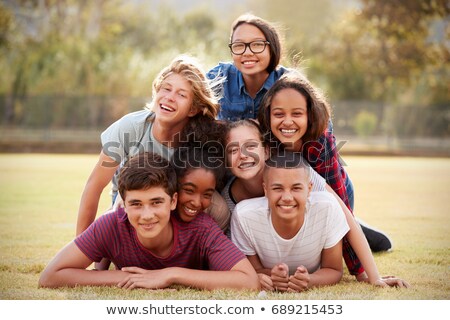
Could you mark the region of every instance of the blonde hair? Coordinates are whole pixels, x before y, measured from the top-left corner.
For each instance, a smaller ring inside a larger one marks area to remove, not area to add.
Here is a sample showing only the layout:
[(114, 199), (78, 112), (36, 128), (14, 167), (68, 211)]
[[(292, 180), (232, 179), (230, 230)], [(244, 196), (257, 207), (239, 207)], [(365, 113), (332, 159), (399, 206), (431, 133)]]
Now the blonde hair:
[[(160, 89), (165, 79), (172, 74), (177, 74), (181, 76), (189, 82), (191, 86), (193, 95), (193, 107), (197, 108), (203, 116), (211, 119), (215, 119), (220, 109), (219, 98), (213, 89), (222, 79), (214, 79), (212, 82), (205, 77), (205, 73), (200, 63), (196, 58), (186, 55), (180, 55), (175, 58), (168, 66), (162, 69), (153, 82), (152, 87), (152, 97), (154, 102), (156, 94)], [(146, 106), (148, 110), (153, 108), (153, 102)]]

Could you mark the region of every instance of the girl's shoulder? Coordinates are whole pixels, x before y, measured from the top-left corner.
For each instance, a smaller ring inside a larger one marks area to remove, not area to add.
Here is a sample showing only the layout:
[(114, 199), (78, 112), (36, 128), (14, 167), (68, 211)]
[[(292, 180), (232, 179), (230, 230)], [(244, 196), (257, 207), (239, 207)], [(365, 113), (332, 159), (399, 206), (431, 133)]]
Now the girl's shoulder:
[(219, 62), (216, 66), (209, 70), (206, 75), (208, 79), (214, 79), (219, 76), (223, 76), (227, 77), (230, 74), (239, 72), (232, 62)]

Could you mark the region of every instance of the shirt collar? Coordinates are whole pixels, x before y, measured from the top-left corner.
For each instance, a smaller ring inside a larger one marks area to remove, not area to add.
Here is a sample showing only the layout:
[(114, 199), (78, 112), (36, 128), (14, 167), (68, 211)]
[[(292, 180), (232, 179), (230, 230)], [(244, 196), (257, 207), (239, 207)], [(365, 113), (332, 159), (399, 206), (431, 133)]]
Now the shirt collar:
[[(277, 79), (276, 72), (274, 69), (269, 75), (264, 84), (263, 85), (262, 89), (264, 89), (267, 91), (271, 88)], [(238, 75), (238, 86), (240, 94), (243, 94), (245, 91), (245, 84), (243, 78), (243, 76), (241, 72), (239, 72)], [(257, 92), (259, 93), (261, 90), (261, 89)]]

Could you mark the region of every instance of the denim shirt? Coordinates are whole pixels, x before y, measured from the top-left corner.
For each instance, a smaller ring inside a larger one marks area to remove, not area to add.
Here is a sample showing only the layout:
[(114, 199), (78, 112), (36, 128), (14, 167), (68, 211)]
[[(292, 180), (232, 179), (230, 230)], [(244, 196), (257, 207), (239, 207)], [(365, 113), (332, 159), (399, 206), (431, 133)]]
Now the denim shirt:
[(264, 95), (272, 86), (288, 69), (281, 66), (270, 73), (263, 86), (257, 93), (254, 99), (250, 96), (246, 90), (242, 74), (231, 62), (225, 63), (221, 62), (207, 73), (207, 77), (210, 79), (214, 79), (218, 76), (226, 78), (225, 79), (220, 89), (221, 98), (220, 101), (221, 108), (217, 119), (235, 121), (250, 118), (257, 118), (259, 107)]

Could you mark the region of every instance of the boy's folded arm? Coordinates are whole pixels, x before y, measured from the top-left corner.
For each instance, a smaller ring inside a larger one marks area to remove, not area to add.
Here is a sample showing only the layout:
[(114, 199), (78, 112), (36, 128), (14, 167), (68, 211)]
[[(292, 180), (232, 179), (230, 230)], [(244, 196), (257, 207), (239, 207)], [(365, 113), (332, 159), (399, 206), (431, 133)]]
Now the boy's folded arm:
[(342, 259), (342, 241), (339, 241), (336, 245), (330, 248), (322, 250), (321, 261), (321, 265), (320, 269), (310, 275), (310, 281), (308, 287), (312, 287), (326, 285), (336, 284), (341, 280), (343, 272)]
[(116, 270), (106, 271), (85, 270), (93, 261), (86, 256), (76, 245), (73, 241), (72, 241), (61, 250), (52, 260), (47, 266), (42, 273), (39, 280), (39, 287), (46, 287), (53, 288), (66, 286), (71, 287), (78, 285), (116, 285), (129, 274), (125, 272)]
[(260, 288), (258, 277), (254, 269), (248, 260), (249, 259), (243, 259), (234, 265), (232, 269), (228, 271), (219, 271), (197, 270), (182, 268), (173, 268), (172, 279), (171, 283), (203, 289), (211, 290), (223, 288), (238, 289), (247, 289), (256, 290)]

